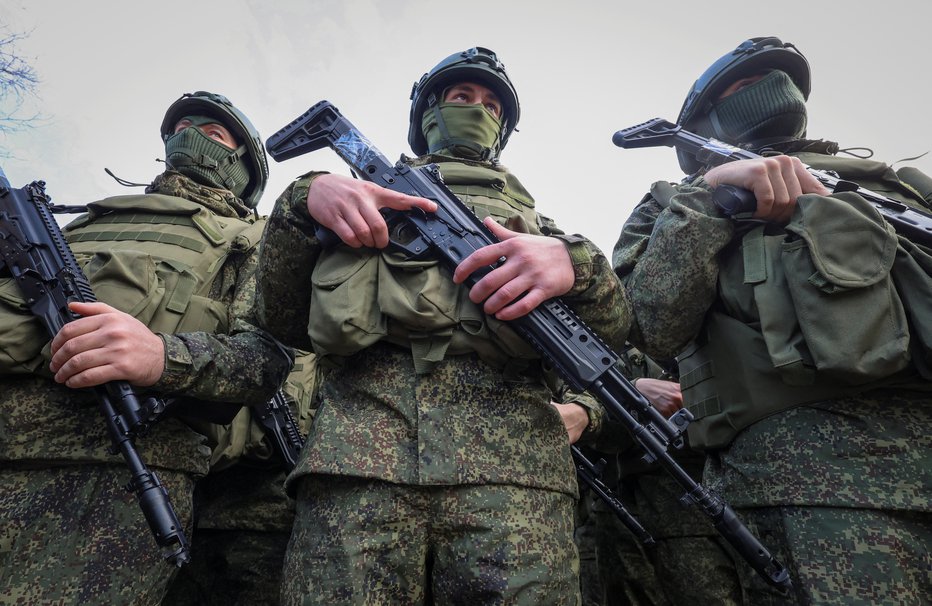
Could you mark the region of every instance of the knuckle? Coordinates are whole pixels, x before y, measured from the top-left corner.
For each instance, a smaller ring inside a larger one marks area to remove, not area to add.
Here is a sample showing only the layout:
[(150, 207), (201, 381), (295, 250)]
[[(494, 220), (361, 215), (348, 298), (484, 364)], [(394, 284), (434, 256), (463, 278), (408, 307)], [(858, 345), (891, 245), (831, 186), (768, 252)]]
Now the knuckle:
[(76, 375), (72, 378), (84, 386), (98, 385), (104, 382), (101, 377), (102, 373), (99, 369), (94, 368), (88, 369)]
[(61, 341), (66, 341), (70, 340), (74, 336), (76, 328), (74, 327), (75, 322), (68, 322), (58, 331), (57, 338)]
[(770, 169), (773, 165), (767, 162), (766, 158), (763, 163), (752, 165), (751, 170), (752, 176), (756, 178), (760, 178), (766, 176), (770, 173)]
[(78, 346), (73, 339), (70, 338), (60, 345), (59, 353), (66, 359), (69, 360), (74, 359), (78, 354), (79, 356)]

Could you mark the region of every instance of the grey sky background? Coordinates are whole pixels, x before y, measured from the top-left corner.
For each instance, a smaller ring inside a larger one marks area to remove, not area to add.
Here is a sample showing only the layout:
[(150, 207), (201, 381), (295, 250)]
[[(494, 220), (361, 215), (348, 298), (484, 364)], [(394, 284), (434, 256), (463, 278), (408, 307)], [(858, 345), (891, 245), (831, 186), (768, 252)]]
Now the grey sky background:
[[(157, 132), (167, 106), (185, 92), (208, 90), (226, 95), (255, 123), (264, 140), (322, 98), (333, 102), (390, 160), (410, 151), (406, 142), (411, 85), (445, 56), (478, 45), (496, 50), (516, 86), (521, 103), (521, 121), (502, 158), (536, 198), (539, 211), (554, 218), (567, 232), (583, 233), (609, 254), (623, 222), (654, 180), (677, 180), (682, 176), (672, 149), (621, 150), (610, 143), (614, 131), (658, 116), (674, 121), (689, 87), (709, 64), (747, 38), (772, 34), (797, 45), (812, 65), (813, 89), (809, 103), (809, 136), (837, 141), (843, 148), (868, 147), (886, 163), (917, 156), (932, 149), (932, 123), (929, 118), (930, 55), (926, 20), (919, 17), (916, 2), (852, 3), (787, 0), (776, 2), (732, 1), (549, 1), (307, 0), (97, 1), (0, 0), (0, 25), (6, 33), (29, 32), (18, 48), (41, 77), (37, 99), (29, 99), (21, 112), (39, 111), (43, 118), (32, 128), (0, 138), (0, 148), (12, 156), (0, 161), (14, 187), (42, 178), (56, 203), (79, 203), (130, 192), (104, 173), (105, 166), (124, 179), (146, 183), (163, 169), (164, 150)], [(327, 149), (271, 166), (271, 179), (258, 209), (265, 215), (292, 178), (313, 168), (349, 174), (344, 164)], [(932, 174), (932, 155), (904, 163)]]

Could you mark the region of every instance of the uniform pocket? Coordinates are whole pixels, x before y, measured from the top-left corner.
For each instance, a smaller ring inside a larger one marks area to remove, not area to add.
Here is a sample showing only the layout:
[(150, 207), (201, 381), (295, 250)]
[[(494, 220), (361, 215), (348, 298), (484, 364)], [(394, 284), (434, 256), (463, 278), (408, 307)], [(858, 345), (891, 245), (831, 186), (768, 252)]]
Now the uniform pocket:
[(407, 260), (395, 254), (385, 253), (379, 256), (378, 287), (378, 304), (383, 314), (400, 323), (410, 330), (423, 332), (450, 329), (457, 324), (456, 306), (462, 287), (454, 283), (451, 277), (442, 271), (437, 261), (425, 261)]
[(117, 254), (106, 252), (98, 252), (92, 255), (84, 267), (84, 271), (98, 300), (105, 302), (115, 308), (129, 314), (149, 326), (165, 294), (165, 287), (157, 275), (156, 262), (149, 255), (138, 251), (122, 250)]
[(872, 206), (854, 193), (842, 193), (830, 197), (804, 196), (799, 199), (799, 207), (787, 231), (799, 237), (783, 243), (782, 260), (800, 327), (817, 369), (852, 384), (863, 383), (888, 376), (906, 367), (909, 362), (909, 333), (905, 311), (890, 274), (897, 248), (897, 239), (892, 229)]
[(312, 294), (308, 328), (308, 332), (318, 355), (332, 354), (345, 356), (356, 352), (375, 343), (386, 334), (386, 324), (378, 304), (377, 294), (379, 257), (368, 250), (358, 250), (340, 246), (335, 249), (323, 252), (312, 273)]

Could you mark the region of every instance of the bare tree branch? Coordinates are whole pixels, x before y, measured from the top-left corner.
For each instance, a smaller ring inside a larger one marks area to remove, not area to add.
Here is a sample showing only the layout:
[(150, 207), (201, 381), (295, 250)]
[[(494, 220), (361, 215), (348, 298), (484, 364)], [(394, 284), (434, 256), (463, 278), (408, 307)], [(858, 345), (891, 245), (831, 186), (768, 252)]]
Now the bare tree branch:
[(17, 43), (29, 36), (24, 33), (16, 33), (0, 32), (0, 132), (8, 132), (21, 129), (29, 126), (38, 118), (37, 114), (30, 116), (24, 116), (20, 114), (27, 96), (35, 95), (39, 81), (38, 75), (32, 66), (20, 55), (17, 47)]

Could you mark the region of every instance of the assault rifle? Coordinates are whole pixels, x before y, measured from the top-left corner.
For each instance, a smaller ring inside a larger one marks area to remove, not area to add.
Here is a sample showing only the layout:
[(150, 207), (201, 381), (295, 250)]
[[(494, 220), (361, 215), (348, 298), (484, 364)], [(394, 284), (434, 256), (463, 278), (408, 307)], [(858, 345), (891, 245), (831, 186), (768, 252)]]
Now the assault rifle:
[[(68, 302), (95, 302), (96, 298), (52, 214), (52, 206), (43, 181), (34, 182), (20, 189), (12, 188), (4, 172), (0, 168), (0, 268), (7, 268), (18, 285), (32, 312), (41, 322), (50, 336), (54, 337), (64, 325), (79, 317), (68, 308)], [(151, 531), (165, 559), (179, 567), (190, 560), (189, 545), (167, 492), (156, 474), (145, 465), (135, 448), (134, 439), (144, 434), (166, 405), (156, 398), (141, 398), (126, 381), (113, 381), (90, 389), (97, 399), (111, 442), (111, 452), (121, 454), (132, 474), (126, 488), (134, 492)]]
[(282, 390), (278, 390), (269, 401), (261, 405), (252, 406), (253, 417), (257, 420), (274, 443), (278, 451), (282, 456), (286, 470), (290, 472), (296, 465), (298, 456), (304, 444), (304, 439), (300, 432), (296, 421)]
[[(579, 391), (587, 390), (603, 404), (614, 418), (623, 425), (645, 452), (645, 459), (659, 462), (686, 491), (682, 502), (697, 504), (711, 519), (718, 532), (773, 586), (786, 589), (791, 584), (787, 569), (775, 559), (720, 497), (698, 484), (677, 464), (667, 450), (683, 445), (683, 434), (691, 416), (685, 409), (667, 421), (623, 376), (617, 364), (618, 356), (557, 297), (539, 304), (531, 313), (508, 323), (550, 362), (572, 388)], [(414, 168), (401, 161), (393, 164), (328, 101), (321, 101), (269, 138), (265, 146), (277, 162), (326, 147), (333, 149), (361, 178), (397, 192), (429, 199), (438, 204), (437, 212), (381, 210), (390, 226), (407, 226), (408, 240), (392, 239), (391, 246), (413, 258), (438, 258), (451, 270), (473, 251), (496, 242), (496, 238), (475, 215), (443, 182), (439, 169), (435, 164)], [(496, 266), (486, 266), (470, 275), (465, 282), (469, 288)]]
[[(719, 165), (729, 161), (762, 158), (757, 154), (714, 139), (706, 138), (685, 130), (680, 126), (660, 118), (656, 118), (647, 122), (617, 131), (612, 138), (614, 144), (625, 149), (661, 146), (672, 146), (695, 157), (703, 165)], [(834, 193), (850, 191), (855, 192), (873, 205), (898, 233), (915, 243), (932, 248), (932, 215), (922, 212), (881, 194), (859, 186), (853, 182), (844, 180), (829, 172), (806, 167), (808, 172)], [(756, 207), (756, 200), (751, 192), (729, 185), (721, 185), (713, 192), (713, 201), (727, 216), (754, 211)]]

